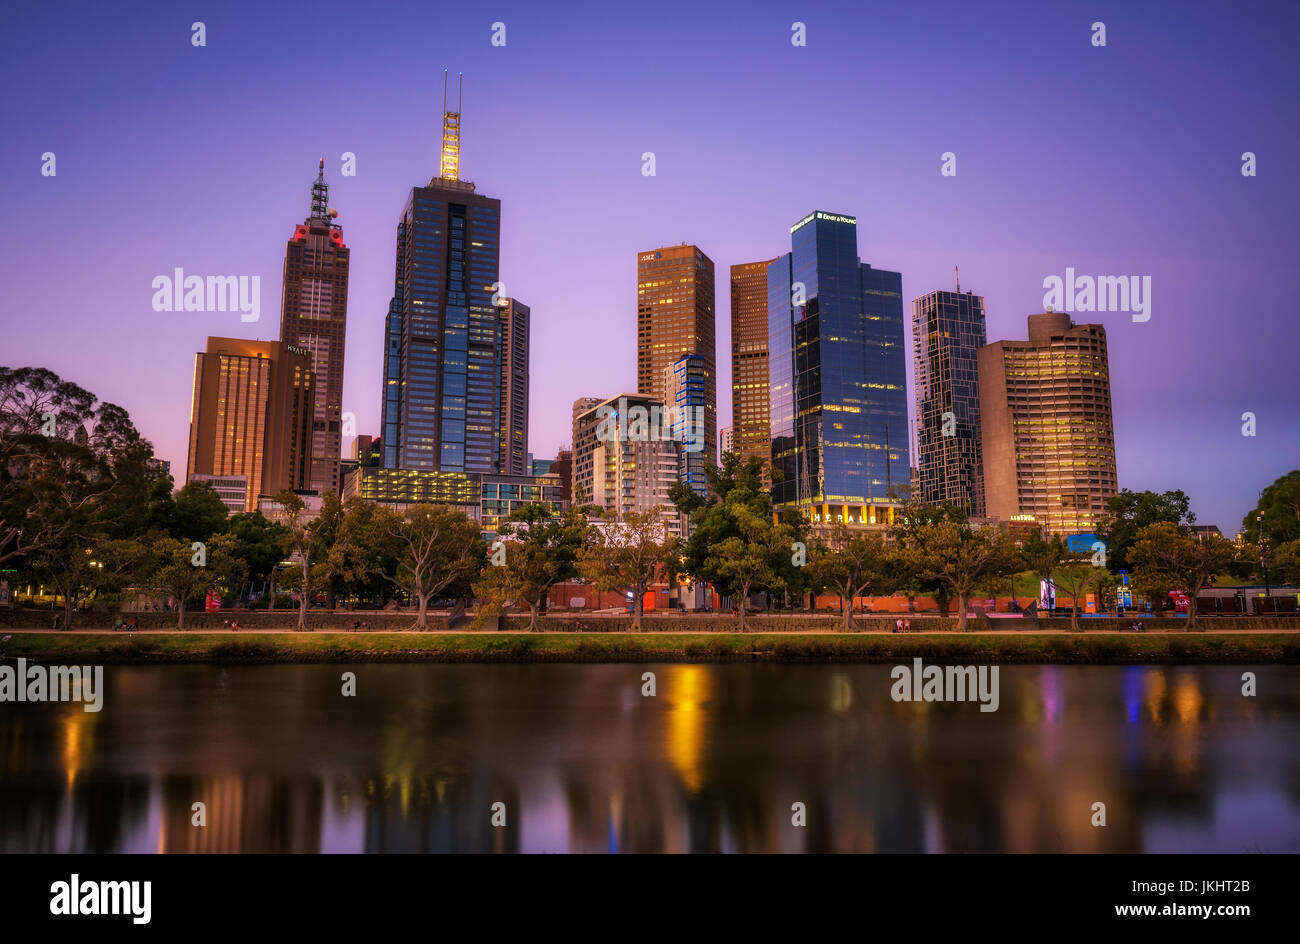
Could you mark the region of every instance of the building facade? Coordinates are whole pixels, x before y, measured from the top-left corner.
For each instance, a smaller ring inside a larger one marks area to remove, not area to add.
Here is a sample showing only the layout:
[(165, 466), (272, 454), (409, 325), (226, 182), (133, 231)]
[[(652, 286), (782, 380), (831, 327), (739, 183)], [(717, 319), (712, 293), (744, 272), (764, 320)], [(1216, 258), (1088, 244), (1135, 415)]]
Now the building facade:
[(350, 251), (343, 241), (341, 227), (334, 223), (338, 212), (328, 207), (328, 186), (324, 180), (324, 159), (320, 159), (317, 181), (313, 184), (309, 218), (297, 226), (286, 247), (283, 271), (280, 341), (310, 351), (315, 382), (315, 402), (312, 420), (311, 464), (307, 486), (321, 494), (340, 491), (342, 402)]
[(894, 490), (910, 481), (901, 275), (862, 264), (857, 255), (857, 223), (853, 217), (817, 211), (791, 227), (791, 251), (768, 265), (769, 357), (772, 495), (775, 505), (796, 508), (814, 522), (887, 523), (897, 505)]
[(1099, 324), (1075, 325), (1067, 313), (1051, 312), (1028, 316), (1028, 341), (996, 341), (978, 351), (982, 453), (987, 517), (1006, 520), (1018, 515), (1032, 515), (1047, 533), (1094, 534), (1106, 510), (1107, 499), (1118, 493), (1106, 330)]
[(919, 487), (914, 497), (927, 504), (949, 503), (960, 507), (970, 516), (979, 517), (984, 515), (979, 408), (978, 351), (987, 343), (984, 298), (970, 293), (934, 291), (912, 301), (912, 331), (917, 440), (916, 463)]
[(503, 299), (499, 311), (500, 357), (500, 384), (499, 454), (496, 472), (508, 475), (531, 475), (531, 458), (528, 452), (529, 398), (530, 308), (515, 298)]
[(647, 435), (631, 432), (630, 425), (633, 411), (644, 411), (643, 415), (663, 417), (665, 413), (663, 401), (631, 393), (624, 393), (597, 403), (575, 418), (572, 478), (573, 505), (597, 505), (620, 518), (630, 512), (643, 513), (660, 506), (675, 535), (680, 531), (677, 513), (668, 495), (679, 479), (679, 444), (662, 433), (662, 428), (653, 422)]
[(240, 514), (247, 511), (249, 477), (245, 475), (215, 475), (196, 473), (189, 477), (189, 483), (205, 483), (212, 487), (227, 510), (228, 515)]
[(315, 394), (310, 352), (294, 345), (209, 336), (206, 351), (196, 354), (186, 481), (195, 476), (247, 476), (246, 511), (256, 510), (259, 496), (273, 495), (283, 489), (308, 490), (309, 484)]
[(683, 355), (665, 368), (665, 406), (669, 410), (668, 433), (677, 446), (678, 458), (678, 479), (688, 485), (694, 492), (702, 497), (707, 494), (706, 467), (717, 464), (716, 433), (708, 427), (708, 397), (707, 388), (709, 376), (706, 361), (701, 355)]
[(767, 271), (773, 260), (732, 265), (730, 269), (732, 350), (733, 444), (730, 450), (745, 458), (758, 457), (766, 465), (770, 460), (771, 435), (768, 360), (769, 326)]
[(478, 193), (473, 182), (459, 179), (459, 112), (445, 112), (441, 174), (411, 191), (398, 221), (394, 291), (386, 321), (386, 352), (381, 434), (386, 468), (495, 473), (501, 454), (501, 316), (498, 310), (500, 201)]
[(717, 426), (717, 391), (715, 289), (714, 263), (697, 246), (681, 245), (638, 253), (637, 311), (638, 315), (637, 355), (637, 381), (639, 394), (665, 402), (668, 393), (665, 369), (684, 355), (697, 355), (703, 359), (706, 426), (709, 432), (708, 453), (713, 457)]
[(726, 427), (719, 431), (719, 456), (729, 453), (735, 453), (735, 448), (734, 427)]

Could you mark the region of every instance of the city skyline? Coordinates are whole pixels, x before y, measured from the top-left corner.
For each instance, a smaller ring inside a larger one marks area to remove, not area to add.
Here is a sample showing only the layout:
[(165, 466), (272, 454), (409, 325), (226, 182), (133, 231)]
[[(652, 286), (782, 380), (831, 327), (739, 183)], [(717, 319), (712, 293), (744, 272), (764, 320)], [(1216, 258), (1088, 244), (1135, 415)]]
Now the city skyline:
[[(1284, 92), (1297, 66), (1247, 47), (1242, 38), (1296, 19), (1289, 8), (1223, 24), (1233, 43), (1198, 34), (1195, 24), (1137, 11), (1110, 20), (1110, 46), (1091, 48), (1085, 17), (1023, 8), (1016, 14), (956, 11), (931, 39), (939, 49), (983, 41), (993, 54), (1035, 53), (991, 76), (946, 72), (864, 103), (871, 130), (847, 128), (843, 140), (802, 158), (798, 175), (776, 175), (789, 156), (779, 141), (799, 120), (763, 120), (770, 105), (795, 108), (811, 122), (833, 109), (814, 100), (825, 89), (904, 65), (925, 18), (909, 13), (879, 24), (846, 7), (808, 12), (808, 47), (795, 48), (775, 7), (740, 30), (723, 15), (702, 11), (686, 33), (609, 14), (557, 24), (527, 9), (507, 9), (508, 46), (489, 45), (490, 19), (417, 48), (427, 81), (412, 83), (392, 63), (432, 14), (410, 7), (372, 14), (378, 25), (367, 38), (340, 30), (329, 51), (347, 56), (355, 87), (317, 127), (276, 128), (276, 84), (307, 59), (290, 48), (291, 14), (243, 7), (209, 20), (208, 47), (191, 48), (183, 18), (140, 11), (123, 20), (90, 10), (57, 51), (46, 11), (5, 41), (13, 98), (3, 107), (10, 140), (1, 165), (17, 181), (4, 268), (9, 309), (5, 365), (43, 365), (128, 410), (159, 456), (183, 467), (193, 352), (211, 335), (275, 341), (285, 219), (300, 219), (310, 163), (321, 156), (353, 250), (343, 411), (357, 415), (356, 433), (378, 434), (385, 314), (392, 291), (392, 221), (411, 185), (439, 169), (441, 68), (466, 74), (461, 174), (502, 200), (501, 281), (533, 310), (529, 453), (549, 458), (565, 443), (573, 399), (635, 389), (636, 306), (631, 255), (646, 246), (695, 243), (722, 269), (787, 250), (788, 228), (812, 206), (839, 208), (858, 217), (860, 257), (903, 276), (903, 303), (952, 286), (953, 265), (987, 302), (988, 340), (1019, 338), (1025, 316), (1043, 311), (1043, 278), (1066, 271), (1149, 276), (1155, 289), (1150, 322), (1119, 312), (1075, 315), (1108, 330), (1120, 488), (1185, 489), (1200, 520), (1234, 532), (1257, 491), (1300, 460), (1300, 426), (1286, 360), (1298, 333), (1285, 289), (1287, 224), (1298, 186), (1280, 173), (1297, 144)], [(683, 118), (673, 100), (692, 83), (664, 65), (597, 83), (601, 58), (670, 43), (701, 55), (724, 35), (742, 82), (708, 74), (714, 93), (704, 116)], [(149, 308), (151, 278), (181, 265), (188, 273), (261, 276), (261, 321), (245, 325), (237, 312), (159, 313)], [(69, 256), (66, 221), (84, 216), (108, 225), (113, 235), (102, 252)], [(98, 63), (112, 51), (102, 85), (84, 90), (50, 71), (66, 55)], [(580, 87), (592, 101), (563, 120), (581, 147), (547, 149), (563, 95)], [(872, 36), (883, 56), (875, 69), (847, 61), (845, 32)], [(835, 81), (782, 75), (800, 56), (834, 58)], [(185, 78), (174, 88), (154, 88), (155, 69), (119, 64), (149, 54)], [(591, 63), (555, 65), (549, 56), (575, 40), (595, 45)], [(717, 327), (718, 388), (730, 390), (729, 324)], [(1241, 103), (1207, 135), (1196, 101)], [(127, 100), (167, 116), (162, 137), (122, 109)], [(1241, 152), (1259, 153), (1259, 177), (1241, 176)], [(41, 179), (39, 156), (58, 154), (58, 176)], [(732, 398), (720, 396), (718, 427), (732, 426)], [(1206, 84), (1223, 71), (1240, 76), (1240, 89)], [(940, 176), (941, 154), (956, 153), (958, 176)], [(1259, 417), (1256, 437), (1241, 436), (1244, 412)], [(656, 153), (656, 176), (642, 176), (643, 152)], [(729, 285), (716, 292), (715, 310), (730, 310)], [(258, 39), (245, 41), (240, 19), (256, 20)], [(357, 176), (342, 174), (342, 154), (356, 155)], [(975, 130), (962, 130), (960, 114), (981, 115)], [(1127, 98), (1137, 88), (1146, 107), (1136, 112)], [(348, 10), (323, 4), (340, 21)]]

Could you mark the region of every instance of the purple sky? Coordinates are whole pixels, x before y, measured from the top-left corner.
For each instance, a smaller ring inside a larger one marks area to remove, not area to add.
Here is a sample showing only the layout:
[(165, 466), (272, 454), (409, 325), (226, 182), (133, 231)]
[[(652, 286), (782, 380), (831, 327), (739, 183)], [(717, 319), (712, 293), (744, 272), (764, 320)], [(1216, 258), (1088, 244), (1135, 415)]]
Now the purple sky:
[[(862, 261), (903, 272), (905, 301), (951, 284), (956, 264), (964, 287), (986, 296), (990, 339), (1024, 337), (1026, 314), (1041, 310), (1045, 275), (1149, 275), (1153, 282), (1152, 320), (1136, 325), (1126, 313), (1075, 316), (1107, 325), (1121, 487), (1187, 490), (1200, 519), (1232, 534), (1262, 487), (1300, 463), (1295, 266), (1298, 201), (1296, 4), (900, 4), (904, 13), (859, 3), (607, 5), (499, 4), (480, 14), (463, 5), (223, 3), (31, 6), (0, 35), (0, 169), (9, 185), (0, 278), (4, 300), (0, 364), (47, 366), (126, 409), (183, 479), (194, 355), (209, 335), (276, 337), (284, 243), (307, 212), (316, 159), (322, 155), (352, 261), (344, 409), (357, 413), (360, 432), (377, 432), (383, 319), (392, 290), (396, 221), (409, 189), (436, 171), (443, 68), (465, 73), (462, 175), (502, 202), (502, 279), (533, 311), (531, 451), (546, 458), (567, 442), (572, 399), (635, 388), (635, 259), (637, 251), (685, 241), (699, 244), (718, 266), (720, 426), (730, 423), (729, 265), (787, 252), (789, 226), (815, 208), (857, 216)], [(180, 265), (190, 274), (261, 276), (262, 321), (243, 325), (237, 313), (154, 313), (150, 281)], [(1257, 153), (1258, 177), (1241, 176), (1241, 153)], [(206, 22), (207, 47), (190, 45), (192, 21)], [(641, 152), (656, 152), (657, 177), (641, 176)], [(957, 154), (957, 177), (940, 176), (942, 152)], [(340, 176), (342, 152), (357, 154), (357, 176)], [(790, 44), (793, 21), (807, 23), (807, 47)], [(1258, 436), (1242, 437), (1242, 412), (1257, 414)], [(40, 176), (44, 151), (56, 153), (57, 177)], [(1106, 23), (1106, 48), (1092, 47), (1090, 25)], [(506, 23), (506, 46), (491, 46), (492, 22)]]

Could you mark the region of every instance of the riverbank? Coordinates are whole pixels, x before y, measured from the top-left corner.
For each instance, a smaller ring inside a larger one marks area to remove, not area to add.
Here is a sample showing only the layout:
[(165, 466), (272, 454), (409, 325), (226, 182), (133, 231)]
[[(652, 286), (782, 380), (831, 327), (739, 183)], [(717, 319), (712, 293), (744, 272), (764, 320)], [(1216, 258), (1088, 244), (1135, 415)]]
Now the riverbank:
[(48, 662), (114, 664), (225, 663), (272, 663), (677, 662), (742, 661), (880, 663), (918, 658), (953, 663), (1033, 664), (1300, 664), (1300, 635), (1287, 633), (1214, 632), (1196, 633), (946, 633), (898, 635), (886, 633), (752, 634), (718, 633), (589, 634), (585, 633), (275, 633), (81, 633), (16, 632), (0, 643), (0, 659), (23, 657)]

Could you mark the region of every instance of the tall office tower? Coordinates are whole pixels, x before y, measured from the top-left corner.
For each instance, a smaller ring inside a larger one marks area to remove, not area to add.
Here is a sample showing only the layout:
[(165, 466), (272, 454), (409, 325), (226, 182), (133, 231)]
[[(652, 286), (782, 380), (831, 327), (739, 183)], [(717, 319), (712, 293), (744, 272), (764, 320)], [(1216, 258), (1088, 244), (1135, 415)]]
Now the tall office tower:
[[(717, 410), (714, 264), (697, 246), (681, 244), (638, 254), (638, 393), (663, 401), (666, 397), (665, 368), (687, 353), (704, 358), (706, 401), (706, 423), (712, 437), (716, 436)], [(714, 449), (711, 438), (709, 449), (712, 456)]]
[(318, 164), (318, 177), (312, 188), (310, 216), (296, 228), (285, 249), (280, 340), (311, 352), (315, 391), (309, 488), (323, 494), (340, 490), (342, 400), (350, 250), (344, 245), (341, 228), (334, 223), (338, 211), (328, 208), (328, 185), (324, 182), (323, 157)]
[(634, 410), (643, 411), (642, 417), (662, 416), (664, 405), (659, 399), (630, 393), (624, 393), (598, 402), (575, 418), (572, 475), (572, 501), (574, 505), (595, 504), (622, 516), (629, 512), (645, 512), (657, 506), (661, 508), (671, 533), (680, 534), (678, 517), (669, 497), (669, 491), (678, 480), (678, 444), (671, 439), (652, 435), (644, 437), (629, 436)]
[(916, 410), (918, 491), (915, 497), (927, 504), (951, 503), (960, 507), (969, 515), (980, 517), (984, 515), (979, 416), (978, 350), (987, 343), (984, 298), (967, 292), (933, 291), (913, 301), (912, 326)]
[(665, 404), (669, 412), (666, 419), (667, 432), (676, 445), (678, 456), (678, 478), (703, 498), (707, 493), (706, 466), (717, 464), (716, 428), (709, 428), (708, 393), (709, 371), (705, 360), (701, 355), (689, 354), (678, 358), (664, 369)]
[(500, 201), (477, 193), (473, 182), (459, 179), (460, 105), (455, 112), (445, 110), (441, 172), (424, 187), (413, 187), (398, 222), (395, 287), (386, 322), (386, 354), (381, 437), (386, 468), (494, 473), (500, 455), (501, 413), (501, 319), (492, 297), (499, 283)]
[(247, 476), (246, 511), (255, 511), (261, 495), (273, 495), (283, 489), (305, 490), (309, 488), (315, 394), (311, 351), (287, 343), (208, 337), (206, 352), (196, 353), (188, 457), (187, 481), (196, 476)]
[(1093, 534), (1106, 510), (1106, 500), (1117, 493), (1117, 484), (1106, 330), (1099, 324), (1074, 325), (1067, 313), (1052, 312), (1028, 316), (1028, 341), (997, 341), (978, 350), (981, 431), (986, 516), (1007, 520), (1016, 515), (1033, 515), (1048, 533)]
[(508, 475), (532, 475), (528, 451), (529, 405), (529, 392), (530, 308), (516, 299), (503, 299), (498, 311), (501, 359), (499, 370), (500, 382), (500, 414), (498, 473)]
[(770, 459), (771, 430), (770, 421), (768, 355), (769, 332), (767, 270), (774, 260), (731, 265), (732, 392), (733, 396), (733, 451), (744, 458), (759, 457), (766, 466)]
[(903, 310), (900, 273), (874, 269), (858, 260), (855, 218), (816, 211), (791, 227), (792, 250), (768, 266), (769, 351), (772, 493), (776, 505), (797, 508), (815, 523), (837, 522), (873, 525), (888, 524), (898, 503), (891, 498), (893, 487), (908, 484), (909, 474)]

